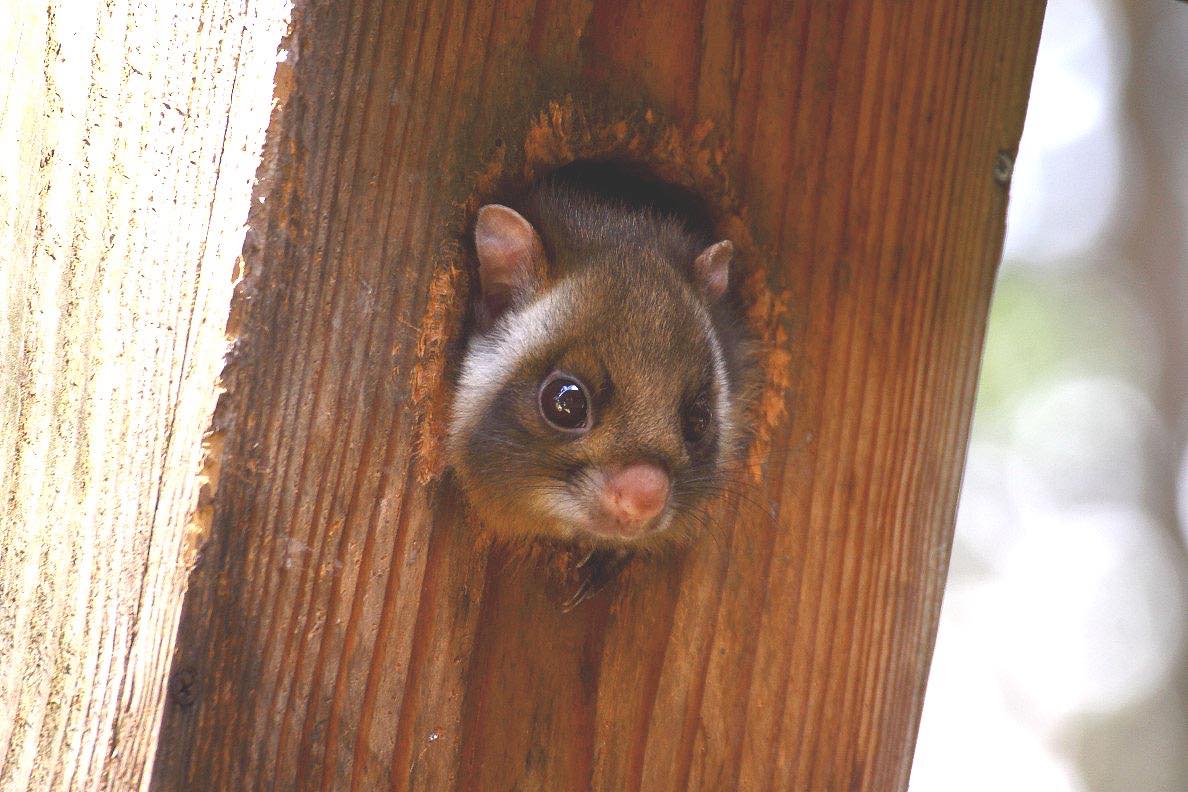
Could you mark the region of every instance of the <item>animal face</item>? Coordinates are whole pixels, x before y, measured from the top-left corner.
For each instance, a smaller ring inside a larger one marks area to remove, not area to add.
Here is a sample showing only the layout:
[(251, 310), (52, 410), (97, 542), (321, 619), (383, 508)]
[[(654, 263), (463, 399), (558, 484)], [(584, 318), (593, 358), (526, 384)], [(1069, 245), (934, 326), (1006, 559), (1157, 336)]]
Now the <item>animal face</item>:
[(473, 339), (457, 389), (453, 431), (456, 465), (473, 500), (481, 504), (490, 522), (509, 530), (607, 542), (654, 542), (665, 534), (693, 531), (706, 499), (719, 488), (725, 451), (732, 442), (733, 419), (722, 353), (707, 310), (694, 289), (669, 268), (623, 267), (634, 276), (596, 267), (561, 280), (519, 310), (509, 311), (486, 333)]

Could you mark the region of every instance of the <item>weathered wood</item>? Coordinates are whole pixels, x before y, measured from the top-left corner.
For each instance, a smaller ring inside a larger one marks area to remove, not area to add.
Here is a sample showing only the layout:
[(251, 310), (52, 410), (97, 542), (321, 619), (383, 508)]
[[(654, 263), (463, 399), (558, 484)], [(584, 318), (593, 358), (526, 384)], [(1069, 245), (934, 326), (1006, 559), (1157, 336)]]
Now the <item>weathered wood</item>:
[[(1003, 231), (1006, 191), (994, 165), (1019, 139), (1043, 3), (574, 2), (412, 3), (362, 1), (299, 6), (288, 47), (297, 57), (271, 132), (232, 322), (239, 338), (215, 424), (226, 440), (212, 532), (186, 601), (174, 671), (180, 694), (166, 712), (155, 779), (160, 789), (400, 789), (893, 789), (905, 787), (947, 562), (987, 305)], [(477, 202), (518, 178), (578, 156), (640, 157), (707, 195), (750, 262), (751, 320), (769, 343), (750, 491), (722, 505), (723, 532), (678, 562), (630, 569), (620, 584), (569, 614), (557, 608), (557, 584), (543, 568), (487, 543), (440, 469), (443, 381), (466, 292), (460, 240)]]
[(0, 790), (135, 789), (148, 779), (186, 577), (185, 546), (204, 530), (202, 518), (189, 522), (199, 488), (203, 438), (216, 398), (233, 274), (270, 105), (276, 50), (284, 24), (281, 0), (167, 2), (163, 0), (13, 2), (0, 9), (0, 564)]

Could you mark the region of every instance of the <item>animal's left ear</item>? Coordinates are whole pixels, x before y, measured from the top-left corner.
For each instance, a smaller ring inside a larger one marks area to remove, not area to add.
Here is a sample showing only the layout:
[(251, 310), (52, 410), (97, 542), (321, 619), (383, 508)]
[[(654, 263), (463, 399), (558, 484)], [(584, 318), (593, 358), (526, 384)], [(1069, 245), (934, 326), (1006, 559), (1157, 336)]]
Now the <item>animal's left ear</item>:
[(730, 240), (722, 240), (708, 247), (699, 254), (693, 264), (694, 281), (704, 296), (712, 303), (724, 295), (728, 287), (730, 268), (734, 260), (734, 246)]

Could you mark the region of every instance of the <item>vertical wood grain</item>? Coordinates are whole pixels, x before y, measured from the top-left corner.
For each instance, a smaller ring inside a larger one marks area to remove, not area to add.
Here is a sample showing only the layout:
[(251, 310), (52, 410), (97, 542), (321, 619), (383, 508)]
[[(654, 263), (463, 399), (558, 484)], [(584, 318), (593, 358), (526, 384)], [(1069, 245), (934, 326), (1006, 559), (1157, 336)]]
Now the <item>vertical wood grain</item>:
[[(997, 155), (1018, 144), (1043, 3), (583, 2), (356, 2), (297, 6), (291, 38), (293, 85), (273, 121), (232, 319), (239, 338), (215, 424), (226, 439), (212, 533), (189, 592), (172, 673), (198, 692), (166, 709), (156, 775), (158, 789), (902, 789), (906, 785), (946, 568), (987, 306), (1003, 232), (1007, 190), (991, 176)], [(590, 149), (583, 122), (657, 141), (645, 150), (689, 157), (676, 170), (716, 173), (732, 219), (752, 236), (754, 321), (770, 347), (754, 490), (721, 504), (722, 534), (669, 564), (631, 567), (617, 587), (568, 614), (556, 608), (558, 582), (539, 567), (485, 541), (437, 465), (441, 370), (428, 363), (459, 330), (460, 244), (476, 193), (525, 166), (534, 146), (560, 158)], [(559, 138), (539, 129), (586, 118)]]
[(0, 3), (0, 635), (0, 790), (136, 790), (149, 778), (188, 567), (210, 517), (195, 501), (216, 470), (203, 467), (203, 441), (217, 396), (228, 312), (252, 184), (270, 111), (276, 55), (287, 8), (278, 0), (159, 2), (152, 0), (14, 2)]

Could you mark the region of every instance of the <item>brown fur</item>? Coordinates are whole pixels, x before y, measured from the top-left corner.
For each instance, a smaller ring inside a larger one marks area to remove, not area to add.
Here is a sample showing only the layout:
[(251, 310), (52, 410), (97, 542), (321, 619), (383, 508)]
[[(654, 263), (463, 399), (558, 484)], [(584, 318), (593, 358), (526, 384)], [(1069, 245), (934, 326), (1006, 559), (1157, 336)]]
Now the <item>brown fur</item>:
[[(452, 441), (451, 460), (472, 504), (487, 525), (504, 538), (555, 538), (621, 555), (623, 548), (608, 540), (581, 533), (548, 514), (543, 499), (579, 479), (590, 466), (606, 468), (643, 459), (668, 469), (672, 484), (672, 521), (668, 528), (631, 542), (630, 551), (650, 554), (690, 542), (702, 531), (709, 503), (734, 476), (744, 447), (746, 406), (753, 389), (745, 378), (747, 347), (729, 299), (709, 302), (695, 281), (692, 262), (714, 239), (678, 215), (593, 193), (561, 181), (549, 181), (510, 205), (531, 222), (543, 241), (548, 266), (536, 294), (564, 281), (572, 282), (565, 326), (545, 345), (524, 358), (481, 415), (473, 431)], [(536, 397), (541, 381), (554, 369), (574, 375), (588, 387), (596, 425), (580, 439), (559, 433), (541, 420)], [(703, 440), (690, 444), (683, 436), (681, 413), (702, 389), (715, 390), (712, 352), (698, 304), (708, 310), (726, 362), (730, 393), (717, 400), (736, 428), (733, 438), (720, 437), (717, 419)]]

